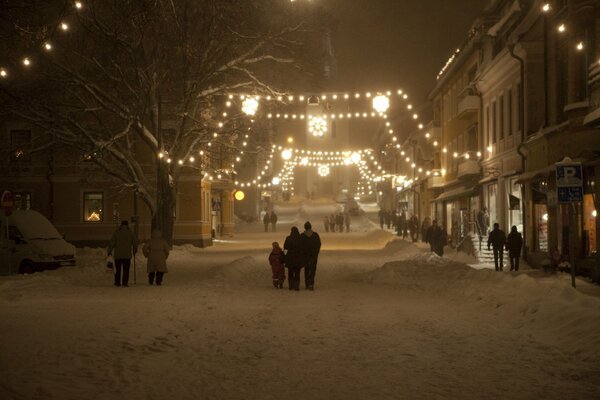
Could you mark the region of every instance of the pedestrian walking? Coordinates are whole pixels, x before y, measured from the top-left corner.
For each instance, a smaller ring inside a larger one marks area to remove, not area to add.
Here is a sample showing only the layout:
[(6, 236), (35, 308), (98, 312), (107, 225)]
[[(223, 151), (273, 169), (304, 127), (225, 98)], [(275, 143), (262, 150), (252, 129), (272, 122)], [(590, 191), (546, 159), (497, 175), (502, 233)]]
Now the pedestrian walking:
[(120, 226), (113, 234), (109, 243), (108, 250), (108, 255), (111, 256), (114, 250), (115, 269), (114, 280), (114, 285), (119, 286), (128, 287), (129, 274), (131, 262), (131, 257), (137, 253), (137, 240), (129, 229), (128, 225), (128, 221), (122, 221)]
[(272, 283), (275, 288), (282, 289), (285, 281), (285, 254), (281, 248), (278, 242), (272, 242), (272, 250), (268, 258), (271, 267), (272, 273)]
[(520, 256), (522, 248), (523, 242), (522, 234), (518, 231), (516, 226), (512, 226), (511, 231), (508, 235), (506, 241), (506, 249), (508, 250), (510, 263), (510, 271), (519, 271), (519, 266)]
[(413, 215), (411, 219), (410, 226), (410, 233), (412, 241), (413, 242), (417, 242), (418, 238), (419, 226), (419, 220), (417, 215)]
[(379, 220), (380, 224), (380, 228), (383, 229), (385, 221), (386, 212), (384, 209), (380, 209), (378, 213)]
[(308, 220), (304, 225), (305, 230), (301, 237), (303, 252), (305, 260), (303, 264), (305, 268), (304, 274), (305, 276), (305, 288), (312, 291), (314, 290), (314, 284), (316, 273), (318, 257), (320, 251), (321, 245), (320, 237), (316, 232), (312, 231), (311, 223)]
[(385, 223), (387, 227), (387, 229), (391, 229), (392, 219), (393, 215), (391, 210), (386, 210), (385, 213)]
[(477, 229), (478, 233), (479, 241), (479, 248), (481, 252), (481, 245), (483, 238), (488, 236), (489, 222), (489, 216), (487, 212), (487, 208), (484, 207), (478, 211), (476, 218)]
[(350, 232), (351, 218), (349, 212), (347, 212), (344, 217), (344, 221), (346, 228), (346, 232)]
[(265, 232), (268, 232), (268, 228), (271, 221), (269, 212), (265, 212), (265, 216), (264, 214), (263, 219), (264, 228)]
[(332, 213), (330, 216), (329, 220), (330, 228), (330, 232), (335, 232), (335, 228), (336, 224), (335, 215)]
[(289, 290), (299, 290), (300, 278), (300, 272), (303, 266), (303, 262), (304, 256), (301, 238), (298, 228), (294, 226), (291, 228), (290, 235), (286, 237), (284, 244), (284, 250), (288, 250), (285, 257), (285, 267), (288, 268), (288, 280)]
[(408, 224), (406, 212), (403, 210), (401, 213), (399, 223), (400, 229), (402, 233), (402, 238), (407, 240), (408, 236)]
[(324, 228), (325, 232), (329, 232), (329, 225), (330, 227), (329, 221), (329, 217), (326, 215), (325, 215), (323, 220)]
[(344, 232), (344, 215), (340, 212), (339, 211), (336, 217), (336, 223), (338, 231), (339, 232)]
[(272, 232), (276, 232), (276, 226), (278, 219), (277, 214), (273, 211), (271, 211), (270, 217), (270, 221), (272, 228)]
[(148, 281), (150, 285), (154, 284), (155, 279), (158, 286), (162, 285), (164, 274), (168, 272), (166, 261), (169, 255), (170, 247), (166, 240), (162, 238), (162, 234), (160, 230), (155, 229), (152, 232), (150, 240), (145, 243), (142, 249), (144, 255), (147, 259), (147, 265)]
[(444, 247), (447, 243), (447, 235), (445, 231), (438, 225), (437, 220), (433, 220), (432, 223), (427, 232), (427, 241), (430, 245), (430, 251), (435, 252), (438, 256), (442, 257), (444, 252)]
[(431, 225), (431, 221), (430, 217), (425, 217), (421, 225), (421, 240), (426, 243), (427, 243), (427, 232), (429, 228)]
[(490, 245), (493, 249), (494, 261), (496, 271), (503, 271), (503, 254), (504, 248), (506, 244), (506, 236), (504, 232), (499, 227), (499, 223), (494, 223), (494, 229), (490, 233), (488, 237), (488, 243), (487, 241), (488, 250), (490, 250)]

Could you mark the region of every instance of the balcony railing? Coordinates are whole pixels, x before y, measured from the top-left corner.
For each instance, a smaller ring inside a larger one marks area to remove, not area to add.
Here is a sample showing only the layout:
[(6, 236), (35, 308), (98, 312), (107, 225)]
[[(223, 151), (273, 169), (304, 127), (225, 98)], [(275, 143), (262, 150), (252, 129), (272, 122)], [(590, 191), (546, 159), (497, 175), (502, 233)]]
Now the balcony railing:
[(440, 188), (444, 186), (444, 179), (442, 175), (440, 170), (433, 170), (430, 176), (428, 177), (427, 182), (427, 188), (429, 189)]
[(458, 172), (457, 174), (458, 178), (464, 178), (469, 177), (475, 175), (479, 175), (481, 172), (481, 166), (480, 166), (477, 153), (472, 151), (467, 151), (463, 156), (459, 162), (458, 167)]

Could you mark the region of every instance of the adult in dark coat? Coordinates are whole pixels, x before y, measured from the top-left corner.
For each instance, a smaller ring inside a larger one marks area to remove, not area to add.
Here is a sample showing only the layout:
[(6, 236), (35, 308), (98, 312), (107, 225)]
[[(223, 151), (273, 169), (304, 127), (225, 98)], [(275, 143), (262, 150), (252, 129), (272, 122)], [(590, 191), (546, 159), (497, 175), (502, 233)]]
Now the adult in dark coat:
[(385, 220), (386, 212), (384, 209), (380, 209), (378, 213), (379, 220), (380, 224), (380, 228), (383, 229)]
[(431, 225), (431, 221), (430, 217), (425, 217), (422, 223), (421, 228), (421, 239), (423, 242), (427, 242), (427, 232)]
[(523, 242), (522, 234), (518, 231), (516, 226), (512, 226), (511, 231), (507, 237), (506, 244), (506, 248), (509, 253), (510, 267), (511, 265), (510, 271), (519, 271), (519, 261), (522, 248)]
[(413, 215), (413, 216), (410, 221), (410, 233), (412, 241), (415, 242), (418, 240), (419, 224), (419, 220), (417, 215)]
[(336, 216), (336, 223), (338, 232), (342, 232), (345, 230), (343, 229), (344, 223), (344, 217), (342, 213), (340, 211)]
[(494, 223), (494, 229), (490, 233), (488, 237), (488, 243), (487, 241), (488, 250), (490, 250), (490, 246), (492, 246), (493, 250), (495, 266), (496, 271), (503, 271), (503, 256), (504, 248), (506, 244), (506, 236), (504, 231), (500, 230), (498, 223)]
[(108, 248), (108, 256), (112, 255), (114, 249), (115, 268), (114, 281), (114, 286), (119, 286), (128, 287), (129, 273), (132, 255), (135, 257), (137, 250), (137, 239), (129, 229), (128, 225), (128, 221), (122, 221), (120, 227), (114, 233), (110, 241)]
[(270, 216), (270, 220), (272, 227), (272, 232), (275, 232), (276, 230), (276, 226), (278, 219), (277, 214), (273, 211), (272, 210)]
[(314, 282), (316, 273), (318, 257), (321, 246), (320, 236), (312, 230), (311, 222), (307, 221), (304, 226), (305, 230), (301, 236), (301, 239), (304, 256), (305, 276), (305, 285), (308, 290), (314, 290)]
[(407, 216), (405, 211), (402, 211), (399, 218), (398, 227), (399, 231), (397, 231), (402, 233), (402, 238), (405, 239), (408, 237), (408, 225)]
[(426, 239), (430, 246), (431, 251), (436, 253), (438, 256), (443, 257), (444, 247), (447, 243), (447, 236), (445, 231), (438, 225), (437, 220), (433, 220), (432, 224), (429, 228), (427, 232)]
[(263, 218), (263, 221), (265, 232), (268, 232), (268, 228), (270, 221), (271, 223), (270, 214), (267, 212), (265, 212), (265, 214)]
[(297, 227), (293, 226), (290, 235), (286, 237), (284, 244), (284, 248), (287, 252), (285, 259), (285, 265), (288, 269), (288, 274), (289, 290), (299, 290), (300, 276), (300, 271), (303, 266), (303, 261), (304, 255), (302, 245), (301, 236)]

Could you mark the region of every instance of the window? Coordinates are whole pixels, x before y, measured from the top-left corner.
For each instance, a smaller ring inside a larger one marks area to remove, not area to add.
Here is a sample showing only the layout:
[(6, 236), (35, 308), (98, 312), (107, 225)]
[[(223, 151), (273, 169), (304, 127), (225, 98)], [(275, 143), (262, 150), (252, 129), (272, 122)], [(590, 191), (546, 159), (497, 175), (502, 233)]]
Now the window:
[(335, 139), (337, 136), (337, 126), (336, 121), (332, 121), (331, 126), (331, 137)]
[(497, 116), (497, 111), (496, 104), (495, 100), (492, 104), (492, 130), (491, 128), (492, 143), (496, 143), (496, 136)]
[(519, 132), (523, 129), (522, 125), (521, 110), (521, 85), (519, 82), (516, 87), (516, 93), (515, 102), (517, 113), (517, 132)]
[(504, 138), (504, 128), (505, 124), (504, 117), (505, 116), (504, 111), (504, 96), (500, 96), (499, 99), (499, 140), (503, 140)]
[(31, 194), (27, 192), (15, 192), (13, 193), (14, 205), (15, 209), (20, 210), (27, 210), (31, 209)]
[(11, 152), (11, 160), (16, 161), (31, 161), (31, 156), (30, 152), (31, 148), (31, 130), (10, 130)]
[(102, 192), (84, 192), (83, 195), (83, 222), (103, 222), (103, 198), (104, 196)]
[(507, 108), (508, 114), (508, 118), (507, 131), (509, 137), (513, 134), (513, 116), (514, 112), (513, 107), (513, 94), (512, 89), (509, 89), (507, 93), (507, 99), (508, 103)]

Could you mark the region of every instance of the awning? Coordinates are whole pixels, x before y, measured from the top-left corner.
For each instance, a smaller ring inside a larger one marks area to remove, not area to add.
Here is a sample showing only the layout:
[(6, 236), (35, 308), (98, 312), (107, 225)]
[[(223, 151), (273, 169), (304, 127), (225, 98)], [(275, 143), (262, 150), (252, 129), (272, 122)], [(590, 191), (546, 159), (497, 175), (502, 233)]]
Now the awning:
[(447, 191), (445, 191), (437, 197), (434, 201), (438, 202), (439, 201), (448, 200), (472, 194), (475, 188), (474, 186), (468, 187), (463, 186)]
[(550, 172), (554, 172), (556, 168), (555, 165), (551, 165), (537, 170), (527, 172), (520, 174), (518, 178), (515, 182), (515, 184), (521, 184), (539, 178), (546, 178)]

